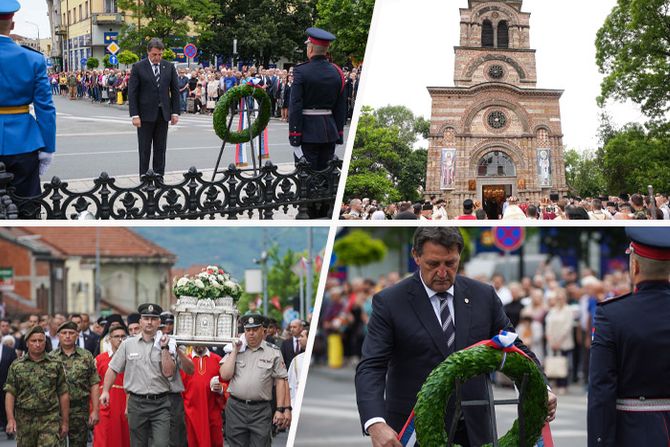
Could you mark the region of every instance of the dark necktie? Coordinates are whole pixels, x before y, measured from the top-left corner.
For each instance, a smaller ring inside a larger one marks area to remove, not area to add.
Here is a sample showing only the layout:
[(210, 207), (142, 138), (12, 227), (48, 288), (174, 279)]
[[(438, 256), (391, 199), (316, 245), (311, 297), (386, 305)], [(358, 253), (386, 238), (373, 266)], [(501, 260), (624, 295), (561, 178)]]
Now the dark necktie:
[(160, 80), (160, 72), (159, 65), (157, 64), (153, 64), (153, 70), (155, 77), (156, 81), (156, 85), (159, 86)]
[(299, 341), (297, 340), (295, 340), (295, 352), (297, 355), (300, 351)]
[(455, 339), (455, 328), (450, 310), (448, 304), (448, 297), (451, 295), (447, 292), (444, 292), (436, 294), (440, 301), (440, 318), (443, 332), (444, 332), (447, 339), (447, 345), (449, 353), (453, 352), (453, 348)]

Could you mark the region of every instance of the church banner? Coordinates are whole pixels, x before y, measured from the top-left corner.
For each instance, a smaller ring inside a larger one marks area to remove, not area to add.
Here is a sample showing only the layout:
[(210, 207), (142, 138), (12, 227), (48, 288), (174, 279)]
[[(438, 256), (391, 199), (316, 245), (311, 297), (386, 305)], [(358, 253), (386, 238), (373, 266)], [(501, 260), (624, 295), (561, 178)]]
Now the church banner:
[(449, 189), (453, 189), (455, 186), (456, 148), (441, 148), (441, 176), (440, 189), (444, 190)]
[(540, 187), (552, 187), (552, 181), (551, 174), (552, 170), (551, 161), (551, 149), (545, 148), (539, 148), (537, 151), (538, 173), (538, 180)]

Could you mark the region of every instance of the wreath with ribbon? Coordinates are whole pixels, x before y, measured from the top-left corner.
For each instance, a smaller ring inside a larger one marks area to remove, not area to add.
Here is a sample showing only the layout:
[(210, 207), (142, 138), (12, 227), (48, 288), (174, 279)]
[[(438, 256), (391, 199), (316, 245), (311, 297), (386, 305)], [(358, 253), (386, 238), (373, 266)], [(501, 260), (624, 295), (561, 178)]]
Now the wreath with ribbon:
[[(248, 84), (234, 87), (228, 90), (217, 103), (213, 115), (213, 124), (214, 130), (218, 137), (224, 141), (235, 144), (244, 143), (250, 141), (252, 136), (258, 136), (266, 127), (269, 122), (271, 110), (271, 102), (270, 98), (264, 89)], [(241, 99), (252, 96), (259, 103), (259, 114), (253, 122), (250, 127), (237, 132), (233, 132), (229, 130), (227, 121), (229, 112), (233, 105), (239, 105)]]
[[(431, 372), (419, 393), (414, 412), (417, 439), (421, 446), (428, 447), (446, 446), (449, 437), (444, 429), (444, 417), (446, 404), (454, 390), (456, 378), (464, 382), (478, 375), (499, 371), (513, 380), (516, 385), (520, 386), (525, 374), (527, 374), (526, 390), (522, 404), (525, 426), (526, 445), (535, 445), (542, 434), (548, 413), (548, 398), (546, 385), (542, 374), (536, 364), (522, 351), (513, 344), (517, 334), (504, 332), (490, 340), (483, 341), (451, 355)], [(515, 420), (509, 431), (497, 441), (500, 447), (517, 447), (519, 443), (519, 431), (518, 420)]]

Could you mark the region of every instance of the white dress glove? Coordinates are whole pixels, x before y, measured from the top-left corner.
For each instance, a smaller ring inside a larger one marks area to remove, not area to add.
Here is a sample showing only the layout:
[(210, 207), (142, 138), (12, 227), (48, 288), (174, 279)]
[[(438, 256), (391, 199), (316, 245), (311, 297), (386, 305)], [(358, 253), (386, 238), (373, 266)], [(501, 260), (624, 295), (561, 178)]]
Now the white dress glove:
[(53, 159), (53, 153), (46, 152), (40, 151), (38, 156), (39, 160), (39, 174), (40, 176), (44, 175), (47, 171)]

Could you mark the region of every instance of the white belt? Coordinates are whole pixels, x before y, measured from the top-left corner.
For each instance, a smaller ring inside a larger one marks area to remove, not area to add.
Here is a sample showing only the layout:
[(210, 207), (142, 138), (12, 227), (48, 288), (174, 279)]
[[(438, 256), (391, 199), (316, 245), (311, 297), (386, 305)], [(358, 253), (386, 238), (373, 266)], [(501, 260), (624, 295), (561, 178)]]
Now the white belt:
[(620, 411), (635, 412), (655, 412), (670, 411), (670, 399), (646, 399), (642, 397), (638, 399), (616, 399), (616, 409)]
[(332, 111), (331, 110), (321, 109), (304, 109), (302, 112), (303, 115), (312, 116), (321, 116), (332, 115)]

